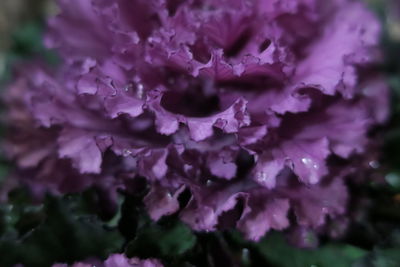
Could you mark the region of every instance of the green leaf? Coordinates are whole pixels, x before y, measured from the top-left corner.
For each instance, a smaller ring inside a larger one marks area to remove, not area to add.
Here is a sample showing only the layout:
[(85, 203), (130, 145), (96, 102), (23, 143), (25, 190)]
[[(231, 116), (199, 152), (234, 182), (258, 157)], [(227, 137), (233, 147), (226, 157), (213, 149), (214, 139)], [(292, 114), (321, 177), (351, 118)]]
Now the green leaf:
[(162, 226), (155, 224), (147, 226), (140, 230), (134, 240), (130, 242), (127, 248), (127, 255), (131, 256), (152, 257), (157, 257), (170, 258), (180, 256), (190, 250), (196, 244), (196, 237), (187, 226), (179, 222), (176, 221), (168, 226)]
[(111, 253), (119, 252), (122, 247), (123, 240), (117, 230), (108, 230), (103, 227), (103, 223), (94, 216), (76, 216), (66, 200), (52, 197), (47, 197), (44, 209), (45, 219), (36, 227), (20, 238), (10, 237), (5, 236), (0, 241), (0, 255), (7, 255), (7, 257), (0, 257), (0, 266), (12, 266), (17, 263), (21, 263), (27, 266), (50, 266), (56, 262), (72, 263), (76, 261), (83, 260), (89, 257), (97, 257), (104, 258)]
[(316, 249), (302, 249), (294, 247), (288, 244), (282, 234), (278, 233), (270, 233), (261, 241), (255, 247), (265, 260), (274, 266), (285, 267), (349, 267), (356, 260), (364, 256), (366, 252), (359, 248), (350, 245), (330, 243), (322, 246)]
[(363, 258), (357, 261), (353, 266), (356, 267), (396, 267), (400, 266), (400, 231), (394, 231), (386, 242), (382, 245), (376, 247), (373, 251), (368, 254)]

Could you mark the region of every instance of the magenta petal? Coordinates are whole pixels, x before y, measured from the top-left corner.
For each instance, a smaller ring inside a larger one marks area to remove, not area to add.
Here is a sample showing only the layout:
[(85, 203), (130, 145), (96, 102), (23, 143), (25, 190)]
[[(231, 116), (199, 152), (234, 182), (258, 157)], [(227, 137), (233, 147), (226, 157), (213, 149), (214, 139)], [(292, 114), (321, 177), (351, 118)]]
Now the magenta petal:
[[(246, 234), (247, 238), (251, 240), (258, 241), (265, 233), (271, 229), (278, 230), (283, 230), (289, 226), (288, 213), (290, 205), (288, 199), (276, 199), (268, 200), (268, 198), (264, 199), (253, 200), (250, 197), (250, 201), (249, 205), (251, 209), (238, 223), (238, 228)], [(257, 201), (260, 204), (256, 204)]]
[(75, 130), (70, 129), (64, 130), (58, 140), (58, 142), (60, 147), (59, 152), (59, 156), (62, 158), (70, 158), (81, 173), (100, 173), (101, 169), (102, 157), (101, 152), (94, 139), (93, 136), (88, 135), (86, 132)]

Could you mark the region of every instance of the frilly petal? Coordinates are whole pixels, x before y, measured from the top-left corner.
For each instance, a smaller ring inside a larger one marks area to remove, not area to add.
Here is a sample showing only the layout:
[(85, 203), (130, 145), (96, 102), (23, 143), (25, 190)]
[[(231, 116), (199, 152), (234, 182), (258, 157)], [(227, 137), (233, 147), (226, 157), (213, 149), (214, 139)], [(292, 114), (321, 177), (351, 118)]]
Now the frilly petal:
[(189, 130), (191, 138), (195, 141), (201, 141), (209, 137), (213, 134), (213, 127), (219, 128), (226, 133), (234, 133), (238, 132), (240, 128), (250, 124), (250, 119), (246, 111), (246, 107), (247, 101), (243, 99), (238, 99), (234, 104), (224, 111), (211, 116), (202, 118), (186, 117), (183, 115), (171, 113), (162, 107), (161, 102), (163, 94), (161, 91), (154, 91), (148, 102), (149, 109), (153, 111), (156, 117), (155, 122), (157, 126), (157, 129), (161, 134), (170, 135), (177, 131), (180, 123), (186, 124)]
[(290, 205), (288, 199), (283, 199), (277, 198), (268, 200), (267, 196), (265, 199), (261, 198), (254, 197), (254, 199), (250, 196), (250, 206), (252, 210), (248, 211), (240, 220), (238, 223), (238, 227), (241, 231), (245, 233), (247, 238), (251, 240), (257, 241), (267, 232), (271, 229), (278, 230), (282, 230), (288, 227), (289, 225), (288, 213)]
[(58, 139), (59, 149), (59, 156), (62, 158), (70, 158), (74, 164), (81, 173), (101, 173), (102, 154), (93, 136), (83, 131), (72, 129), (67, 129), (63, 131)]

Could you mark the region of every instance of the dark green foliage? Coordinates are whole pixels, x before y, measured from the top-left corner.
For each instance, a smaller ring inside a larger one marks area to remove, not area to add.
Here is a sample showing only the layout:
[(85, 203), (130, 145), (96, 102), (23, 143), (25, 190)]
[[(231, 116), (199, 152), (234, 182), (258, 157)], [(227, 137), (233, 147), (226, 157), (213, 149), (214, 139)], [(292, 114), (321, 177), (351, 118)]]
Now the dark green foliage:
[(296, 248), (290, 245), (286, 242), (281, 234), (274, 233), (270, 235), (262, 241), (260, 243), (257, 247), (258, 252), (269, 262), (275, 266), (290, 267), (304, 267), (308, 266), (323, 267), (345, 267), (350, 266), (356, 260), (363, 256), (366, 252), (361, 249), (350, 245), (337, 243), (332, 243), (324, 245), (315, 250), (308, 250)]
[(28, 266), (50, 266), (55, 262), (62, 262), (71, 263), (91, 257), (105, 258), (111, 253), (119, 252), (122, 246), (123, 239), (116, 229), (107, 229), (104, 224), (94, 215), (81, 215), (79, 209), (85, 208), (75, 204), (66, 198), (62, 199), (51, 197), (47, 197), (44, 204), (40, 206), (31, 206), (26, 203), (16, 200), (15, 203), (6, 205), (4, 208), (6, 212), (3, 216), (9, 225), (7, 231), (0, 240), (0, 255), (7, 255), (0, 257), (0, 266), (11, 266), (17, 263), (22, 263)]
[(4, 73), (0, 73), (0, 82), (2, 83), (6, 82), (11, 78), (12, 72), (12, 67), (15, 65), (21, 64), (29, 58), (39, 59), (44, 61), (52, 65), (57, 64), (59, 60), (56, 54), (51, 51), (47, 50), (44, 46), (42, 40), (44, 25), (44, 23), (40, 21), (32, 21), (29, 23), (27, 23), (20, 27), (18, 31), (14, 32), (12, 36), (12, 46), (10, 50), (6, 55), (6, 64), (5, 68)]
[(140, 230), (139, 234), (127, 245), (127, 256), (133, 256), (138, 255), (144, 258), (152, 257), (169, 258), (173, 259), (182, 255), (194, 247), (196, 241), (196, 237), (188, 227), (181, 223), (177, 222), (173, 222), (171, 225), (161, 226), (156, 224), (147, 226)]

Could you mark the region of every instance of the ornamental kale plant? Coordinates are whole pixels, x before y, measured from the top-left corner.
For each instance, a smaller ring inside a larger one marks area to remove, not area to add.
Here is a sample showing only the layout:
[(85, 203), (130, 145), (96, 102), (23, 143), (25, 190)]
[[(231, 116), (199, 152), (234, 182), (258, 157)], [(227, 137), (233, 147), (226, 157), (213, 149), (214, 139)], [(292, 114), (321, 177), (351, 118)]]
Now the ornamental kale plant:
[(379, 143), (371, 137), (371, 131), (387, 119), (389, 106), (387, 85), (376, 68), (382, 59), (378, 45), (381, 32), (379, 20), (359, 1), (277, 0), (59, 0), (60, 14), (49, 20), (45, 44), (60, 54), (62, 62), (56, 69), (40, 62), (25, 64), (18, 69), (16, 80), (9, 88), (4, 97), (8, 107), (9, 137), (5, 149), (19, 167), (14, 177), (29, 186), (33, 194), (40, 200), (46, 192), (61, 194), (77, 192), (93, 187), (101, 191), (107, 205), (114, 206), (119, 192), (130, 194), (140, 191), (146, 192), (143, 201), (150, 217), (156, 221), (173, 213), (194, 230), (199, 232), (238, 228), (249, 240), (257, 241), (270, 230), (286, 230), (295, 244), (305, 247), (304, 238), (310, 231), (337, 237), (344, 233), (350, 219), (348, 205), (351, 198), (347, 184), (364, 182), (368, 169), (376, 168)]

